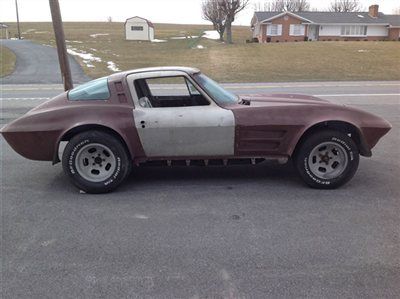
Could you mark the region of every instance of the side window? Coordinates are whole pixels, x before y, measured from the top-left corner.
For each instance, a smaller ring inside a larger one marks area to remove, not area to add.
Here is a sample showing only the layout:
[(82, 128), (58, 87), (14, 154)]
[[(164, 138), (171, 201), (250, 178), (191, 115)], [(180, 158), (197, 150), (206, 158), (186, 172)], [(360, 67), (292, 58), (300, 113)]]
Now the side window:
[(107, 78), (99, 78), (101, 79), (94, 80), (87, 83), (79, 86), (76, 88), (68, 92), (68, 99), (72, 101), (98, 100), (108, 100), (110, 97), (110, 92), (108, 86), (108, 82)]
[(155, 96), (183, 96), (188, 97), (190, 95), (186, 81), (185, 77), (164, 77), (166, 78), (161, 78), (147, 79), (146, 82), (149, 88), (152, 95)]
[(202, 106), (209, 105), (210, 103), (186, 77), (182, 76), (178, 76), (174, 77), (167, 77), (143, 79), (136, 80), (134, 84), (139, 101), (139, 105), (143, 108), (156, 108)]

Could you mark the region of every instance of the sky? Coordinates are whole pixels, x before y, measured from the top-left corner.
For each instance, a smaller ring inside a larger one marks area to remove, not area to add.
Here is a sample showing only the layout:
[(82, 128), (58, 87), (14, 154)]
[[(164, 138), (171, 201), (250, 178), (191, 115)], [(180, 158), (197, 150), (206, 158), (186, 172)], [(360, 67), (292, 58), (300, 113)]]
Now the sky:
[[(108, 17), (112, 17), (113, 21), (124, 21), (128, 18), (137, 15), (148, 19), (156, 23), (204, 24), (208, 23), (201, 18), (201, 6), (202, 0), (59, 0), (64, 21), (106, 21)], [(36, 21), (51, 21), (51, 17), (50, 13), (48, 0), (18, 0), (20, 19), (21, 22)], [(15, 5), (15, 0), (0, 0), (0, 22), (12, 22), (16, 20)], [(400, 7), (399, 0), (359, 0), (367, 11), (369, 5), (376, 4), (380, 4), (380, 11), (388, 14), (392, 14), (395, 8)], [(254, 6), (250, 5), (245, 11), (241, 12), (235, 22), (236, 25), (249, 25), (254, 11)], [(328, 7), (331, 0), (309, 0), (312, 8), (322, 9)], [(255, 3), (264, 1), (258, 0), (251, 0)]]

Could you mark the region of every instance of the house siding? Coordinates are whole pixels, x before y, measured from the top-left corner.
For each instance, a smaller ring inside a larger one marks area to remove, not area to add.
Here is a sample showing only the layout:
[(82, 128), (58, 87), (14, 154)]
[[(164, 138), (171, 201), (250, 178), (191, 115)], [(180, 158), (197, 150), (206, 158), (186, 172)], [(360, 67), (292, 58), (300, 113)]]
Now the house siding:
[(390, 28), (389, 31), (388, 39), (392, 41), (400, 41), (400, 28)]
[[(338, 19), (337, 23), (331, 18), (324, 23), (324, 19), (321, 17), (321, 13), (316, 13), (319, 18), (313, 19), (310, 11), (303, 16), (290, 13), (275, 15), (266, 12), (264, 16), (265, 23), (261, 23), (263, 15), (257, 11), (253, 20), (257, 20), (257, 22), (252, 21), (253, 29), (253, 38), (257, 38), (260, 43), (273, 42), (290, 42), (311, 40), (324, 41), (367, 41), (400, 40), (400, 28), (397, 27), (393, 28), (389, 27), (390, 21), (386, 19), (383, 14), (373, 20), (367, 13), (360, 13), (354, 21), (354, 14), (349, 16), (345, 15), (340, 15), (340, 17), (335, 17)], [(367, 26), (366, 36), (342, 36), (342, 26)], [(301, 24), (305, 26), (305, 33), (300, 36), (290, 36), (290, 24)], [(268, 29), (272, 24), (274, 25), (278, 24), (282, 26), (282, 34), (278, 36), (267, 35)], [(365, 18), (365, 22), (361, 22), (359, 18)], [(347, 18), (349, 20), (346, 24), (344, 21)]]
[(302, 20), (289, 15), (286, 15), (275, 19), (270, 22), (272, 24), (281, 24), (282, 26), (282, 35), (278, 36), (267, 36), (267, 28), (270, 24), (263, 24), (262, 27), (262, 36), (261, 40), (259, 39), (261, 42), (268, 42), (266, 41), (275, 42), (287, 42), (304, 41), (304, 40), (307, 35), (307, 25), (305, 25), (305, 34), (300, 36), (291, 36), (290, 33), (290, 25), (293, 24), (302, 24), (305, 22)]

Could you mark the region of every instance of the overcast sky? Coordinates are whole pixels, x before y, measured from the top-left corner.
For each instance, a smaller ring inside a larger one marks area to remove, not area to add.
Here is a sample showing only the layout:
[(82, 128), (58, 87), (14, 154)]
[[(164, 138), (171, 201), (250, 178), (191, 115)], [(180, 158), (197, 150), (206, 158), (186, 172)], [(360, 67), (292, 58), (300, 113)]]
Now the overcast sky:
[[(110, 15), (114, 21), (124, 21), (128, 18), (136, 15), (147, 18), (156, 23), (172, 23), (193, 24), (208, 23), (201, 19), (201, 4), (202, 0), (59, 0), (64, 21), (106, 21)], [(50, 21), (49, 0), (18, 0), (20, 13), (20, 21)], [(16, 17), (15, 8), (15, 0), (0, 0), (0, 22), (8, 22), (15, 21)], [(381, 12), (391, 14), (395, 8), (400, 6), (399, 0), (360, 0), (366, 10), (370, 4), (379, 4)], [(254, 10), (251, 4), (248, 9), (240, 14), (235, 24), (240, 25), (249, 25)], [(332, 0), (310, 0), (312, 8), (326, 8)], [(253, 2), (261, 2), (263, 1), (253, 0)]]

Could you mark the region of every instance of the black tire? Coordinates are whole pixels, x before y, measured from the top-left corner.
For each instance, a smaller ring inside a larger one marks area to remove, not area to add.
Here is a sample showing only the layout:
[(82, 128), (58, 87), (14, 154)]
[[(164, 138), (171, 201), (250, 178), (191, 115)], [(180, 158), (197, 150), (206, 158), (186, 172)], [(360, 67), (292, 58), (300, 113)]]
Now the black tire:
[[(112, 134), (101, 131), (87, 131), (74, 136), (68, 143), (64, 151), (62, 161), (64, 171), (72, 181), (74, 185), (84, 192), (93, 194), (106, 193), (112, 191), (122, 183), (130, 173), (132, 166), (132, 161), (125, 147), (119, 139)], [(93, 156), (83, 158), (84, 155)]]
[[(359, 150), (352, 138), (345, 134), (334, 130), (319, 131), (307, 137), (297, 148), (293, 159), (296, 169), (300, 176), (306, 184), (313, 188), (322, 189), (335, 189), (347, 183), (355, 174), (358, 168), (359, 162)], [(329, 162), (336, 159), (343, 162)], [(336, 169), (332, 167), (336, 165)]]

